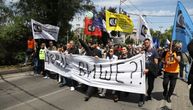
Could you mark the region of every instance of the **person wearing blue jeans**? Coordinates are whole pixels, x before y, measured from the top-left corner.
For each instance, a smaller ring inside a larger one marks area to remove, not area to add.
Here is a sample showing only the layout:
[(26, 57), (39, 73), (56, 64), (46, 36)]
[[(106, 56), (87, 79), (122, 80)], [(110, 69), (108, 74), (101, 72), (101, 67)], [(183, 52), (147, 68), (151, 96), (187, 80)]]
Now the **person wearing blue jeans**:
[(190, 64), (186, 64), (184, 67), (185, 71), (185, 80), (187, 83), (189, 74), (190, 68)]

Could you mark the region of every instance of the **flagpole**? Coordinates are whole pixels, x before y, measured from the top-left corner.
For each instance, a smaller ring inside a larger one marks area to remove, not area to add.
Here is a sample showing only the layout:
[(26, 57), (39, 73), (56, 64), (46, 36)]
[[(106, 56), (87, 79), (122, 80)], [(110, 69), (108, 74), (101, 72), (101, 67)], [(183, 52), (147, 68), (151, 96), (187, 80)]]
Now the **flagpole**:
[[(121, 0), (120, 0), (119, 9), (119, 15), (121, 12)], [(120, 32), (118, 30), (117, 34), (118, 32), (118, 37), (120, 37)]]
[(121, 0), (120, 0), (119, 9), (119, 13), (121, 13)]

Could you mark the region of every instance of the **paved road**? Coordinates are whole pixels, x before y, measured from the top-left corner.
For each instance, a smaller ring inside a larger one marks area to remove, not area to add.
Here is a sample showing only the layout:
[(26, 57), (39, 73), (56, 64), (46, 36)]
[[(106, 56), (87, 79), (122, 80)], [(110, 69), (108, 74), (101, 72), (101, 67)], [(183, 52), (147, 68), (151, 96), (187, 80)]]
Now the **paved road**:
[(84, 102), (84, 92), (81, 92), (81, 90), (70, 91), (69, 87), (59, 88), (56, 80), (50, 79), (44, 79), (40, 76), (41, 77), (36, 77), (32, 75), (32, 72), (26, 72), (24, 73), (20, 73), (9, 75), (5, 75), (1, 76), (0, 83), (0, 110), (160, 110), (161, 107), (166, 106), (169, 108), (172, 108), (172, 110), (193, 110), (188, 99), (188, 91), (187, 86), (183, 81), (178, 80), (176, 89), (174, 94), (172, 98), (172, 103), (166, 103), (162, 98), (162, 78), (157, 78), (155, 82), (155, 89), (153, 95), (153, 100), (145, 103), (144, 107), (140, 108), (137, 105), (139, 95), (135, 94), (131, 94), (126, 98), (123, 93), (120, 101), (115, 104), (109, 95), (107, 98), (100, 98), (96, 96), (91, 98), (88, 102)]

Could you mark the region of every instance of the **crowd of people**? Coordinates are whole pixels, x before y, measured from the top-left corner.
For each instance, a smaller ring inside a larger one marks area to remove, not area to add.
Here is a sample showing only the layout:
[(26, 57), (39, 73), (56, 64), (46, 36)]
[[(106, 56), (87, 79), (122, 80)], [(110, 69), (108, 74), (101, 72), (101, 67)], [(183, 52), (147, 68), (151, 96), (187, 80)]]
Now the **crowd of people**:
[[(73, 41), (69, 41), (66, 45), (62, 44), (57, 44), (53, 41), (41, 40), (34, 40), (31, 35), (28, 40), (28, 47), (26, 52), (26, 56), (24, 65), (26, 65), (30, 56), (34, 57), (33, 58), (34, 75), (37, 76), (43, 75), (44, 79), (49, 79), (51, 75), (57, 77), (59, 83), (59, 87), (69, 86), (71, 91), (75, 90), (76, 88), (81, 86), (85, 91), (85, 101), (88, 101), (94, 93), (98, 93), (99, 97), (105, 97), (107, 89), (101, 88), (97, 88), (82, 84), (74, 80), (49, 71), (44, 69), (44, 63), (46, 55), (45, 54), (45, 49), (51, 50), (58, 51), (64, 54), (76, 54), (83, 55), (92, 56), (96, 58), (101, 58), (106, 59), (112, 61), (120, 59), (126, 59), (136, 55), (140, 53), (145, 53), (145, 62), (146, 68), (143, 73), (146, 74), (147, 84), (147, 95), (141, 94), (139, 96), (139, 101), (138, 106), (141, 107), (144, 105), (145, 101), (152, 100), (152, 92), (154, 88), (154, 80), (159, 76), (163, 75), (163, 98), (169, 103), (171, 103), (171, 97), (173, 93), (175, 88), (176, 82), (178, 78), (188, 83), (189, 84), (193, 84), (193, 74), (192, 76), (193, 67), (190, 67), (192, 62), (191, 57), (193, 57), (193, 43), (189, 45), (189, 52), (184, 53), (180, 51), (182, 47), (181, 43), (171, 43), (166, 47), (156, 49), (150, 44), (152, 44), (150, 39), (144, 39), (142, 46), (134, 46), (131, 44), (124, 45), (118, 44), (113, 44), (110, 40), (107, 45), (99, 44), (93, 41), (84, 41), (80, 39), (78, 44)], [(120, 97), (121, 91), (116, 91), (112, 90), (112, 94), (114, 102), (119, 101)], [(193, 102), (193, 87), (191, 87), (190, 92), (191, 101)], [(130, 93), (124, 93), (127, 95)]]

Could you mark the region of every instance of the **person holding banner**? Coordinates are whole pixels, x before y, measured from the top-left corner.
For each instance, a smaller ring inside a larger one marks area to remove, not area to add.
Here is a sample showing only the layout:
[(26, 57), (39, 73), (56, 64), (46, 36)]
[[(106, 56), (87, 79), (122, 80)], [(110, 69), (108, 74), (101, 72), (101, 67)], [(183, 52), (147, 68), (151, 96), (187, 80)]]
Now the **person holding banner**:
[[(121, 50), (121, 56), (120, 54), (119, 59), (126, 59), (130, 57), (132, 57), (128, 55), (128, 50), (126, 46), (123, 46)], [(115, 91), (114, 98), (113, 97), (114, 102), (117, 102), (120, 98), (120, 91)], [(129, 94), (127, 93), (126, 93), (127, 95)]]
[[(164, 71), (163, 86), (164, 91), (163, 92), (164, 99), (169, 103), (171, 103), (171, 99), (170, 99), (172, 95), (175, 88), (176, 82), (178, 77), (179, 71), (180, 73), (180, 68), (179, 64), (181, 59), (180, 53), (178, 51), (175, 44), (174, 46), (173, 44), (173, 47), (171, 42), (170, 47), (170, 49), (164, 53), (163, 53), (165, 57), (164, 58)], [(170, 82), (169, 89), (168, 91), (168, 85)]]
[[(152, 43), (151, 44), (152, 41), (148, 38), (147, 37), (144, 41), (144, 45), (145, 55), (146, 59), (145, 57), (146, 72), (145, 72), (148, 82), (147, 96), (146, 98), (147, 102), (148, 100), (152, 100), (151, 96), (154, 86), (154, 81), (157, 76), (159, 68), (158, 61), (158, 57), (159, 57), (156, 49), (154, 47), (153, 49), (151, 45)], [(144, 105), (144, 95), (141, 94), (140, 97), (139, 101), (138, 106), (141, 107)]]
[[(74, 41), (72, 40), (70, 42), (69, 41), (70, 47), (68, 51), (68, 54), (79, 54), (79, 50), (78, 49), (75, 45)], [(72, 79), (70, 79), (66, 82), (69, 82), (70, 90), (73, 91), (75, 90), (75, 86), (79, 85), (78, 84), (78, 82)]]
[[(64, 87), (65, 86), (67, 82), (67, 78), (61, 75), (59, 75), (59, 83), (60, 81), (59, 87)], [(62, 51), (64, 51), (63, 54), (65, 55), (69, 53), (70, 52), (68, 52), (71, 46), (70, 43), (67, 43), (65, 48), (67, 48)]]
[[(79, 41), (83, 48), (85, 49), (86, 53), (85, 55), (90, 56), (92, 56), (96, 58), (97, 61), (98, 58), (102, 58), (102, 54), (100, 50), (96, 48), (96, 45), (94, 44), (93, 43), (90, 47), (86, 44), (85, 44), (83, 40), (79, 39)], [(86, 96), (84, 100), (84, 101), (88, 101), (90, 98), (94, 93), (95, 91), (96, 93), (97, 89), (96, 87), (88, 86), (88, 88), (86, 92)]]
[[(110, 48), (108, 53), (107, 54), (106, 59), (112, 61), (118, 60), (118, 58), (115, 54), (114, 56), (114, 49), (112, 48)], [(100, 93), (99, 94), (100, 97), (104, 97), (106, 93), (106, 89), (102, 89)]]

